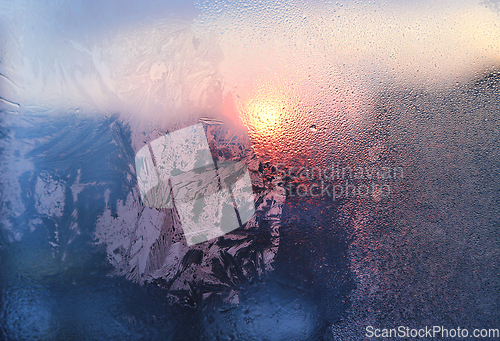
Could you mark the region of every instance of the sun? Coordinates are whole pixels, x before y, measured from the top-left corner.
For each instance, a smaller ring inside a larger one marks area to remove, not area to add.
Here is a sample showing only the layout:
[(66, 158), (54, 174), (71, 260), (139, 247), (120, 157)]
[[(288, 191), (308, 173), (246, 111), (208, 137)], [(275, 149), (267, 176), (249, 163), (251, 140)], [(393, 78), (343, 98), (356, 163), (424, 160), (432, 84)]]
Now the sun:
[(249, 100), (243, 107), (244, 119), (245, 123), (249, 128), (250, 132), (261, 137), (266, 137), (275, 136), (281, 132), (283, 125), (289, 113), (289, 104), (285, 96), (279, 96), (268, 93), (266, 94), (260, 94)]

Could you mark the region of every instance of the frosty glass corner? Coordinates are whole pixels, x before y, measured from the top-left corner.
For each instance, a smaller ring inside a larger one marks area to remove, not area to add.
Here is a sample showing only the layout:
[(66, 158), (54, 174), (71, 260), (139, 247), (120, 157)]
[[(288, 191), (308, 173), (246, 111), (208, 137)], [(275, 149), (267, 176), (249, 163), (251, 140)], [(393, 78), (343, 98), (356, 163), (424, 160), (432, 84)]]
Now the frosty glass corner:
[(153, 141), (139, 150), (135, 158), (136, 172), (142, 200), (145, 205), (154, 208), (175, 208), (179, 217), (188, 245), (194, 245), (223, 235), (245, 224), (255, 213), (254, 197), (249, 173), (245, 164), (241, 162), (220, 162), (216, 165), (211, 155), (207, 139), (202, 124), (197, 124), (165, 135)]

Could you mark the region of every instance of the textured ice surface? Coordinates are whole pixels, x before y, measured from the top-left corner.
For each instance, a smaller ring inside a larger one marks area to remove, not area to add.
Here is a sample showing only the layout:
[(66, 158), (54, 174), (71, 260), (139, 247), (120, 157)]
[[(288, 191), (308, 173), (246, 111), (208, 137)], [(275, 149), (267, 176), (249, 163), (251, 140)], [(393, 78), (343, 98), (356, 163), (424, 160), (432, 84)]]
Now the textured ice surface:
[[(184, 5), (174, 2), (59, 1), (51, 4), (8, 0), (0, 3), (0, 182), (1, 186), (0, 255), (0, 338), (8, 340), (253, 340), (363, 340), (366, 327), (442, 325), (447, 328), (498, 328), (499, 320), (499, 127), (499, 79), (500, 33), (498, 1), (384, 2), (323, 1), (287, 3), (223, 1)], [(236, 182), (233, 195), (238, 205), (246, 201), (251, 181), (256, 210), (246, 225), (217, 238), (193, 246), (187, 245), (179, 215), (167, 196), (161, 206), (143, 201), (137, 180), (155, 166), (144, 161), (136, 174), (135, 158), (149, 142), (202, 122), (214, 165), (228, 165), (217, 171), (234, 173), (231, 165), (243, 164), (249, 171), (244, 183)], [(330, 182), (356, 194), (337, 197), (318, 195), (324, 179), (311, 177), (299, 170), (333, 167), (351, 169), (358, 175)], [(401, 167), (402, 177), (359, 176), (368, 170)], [(363, 195), (373, 185), (390, 187), (389, 196), (379, 191)]]
[(175, 205), (175, 210), (179, 218), (188, 245), (198, 244), (223, 235), (234, 230), (247, 222), (255, 214), (253, 189), (246, 165), (241, 162), (222, 162), (216, 165), (213, 160), (203, 126), (201, 123), (181, 129), (158, 138), (142, 148), (137, 154), (135, 160), (138, 183), (144, 205), (154, 208), (171, 208)]
[[(206, 214), (215, 215), (192, 220), (191, 212), (185, 212), (193, 203), (191, 195), (199, 196), (199, 179), (190, 172), (175, 174), (171, 180), (175, 207), (150, 208), (140, 197), (138, 187), (124, 199), (116, 202), (116, 213), (109, 208), (97, 219), (95, 236), (97, 243), (106, 245), (108, 258), (115, 267), (117, 273), (141, 283), (154, 281), (169, 289), (183, 302), (194, 294), (190, 286), (196, 283), (214, 283), (213, 290), (227, 298), (229, 293), (223, 293), (228, 283), (222, 283), (215, 272), (214, 261), (224, 253), (228, 257), (234, 257), (245, 250), (256, 236), (252, 236), (253, 232), (267, 233), (259, 259), (242, 259), (235, 263), (247, 280), (271, 270), (279, 240), (277, 227), (281, 214), (281, 207), (285, 198), (283, 190), (258, 188), (256, 204), (252, 188), (247, 188), (246, 192), (240, 193), (239, 189), (252, 184), (245, 165), (255, 158), (243, 136), (231, 135), (231, 130), (222, 125), (207, 127), (208, 141), (221, 150), (225, 147), (226, 156), (222, 158), (216, 154), (217, 160), (227, 160), (218, 162), (218, 171), (222, 181), (229, 180), (232, 186), (222, 186), (221, 194), (228, 197), (223, 201), (217, 193), (218, 187), (214, 187), (207, 199), (203, 196)], [(192, 247), (191, 232), (198, 233), (199, 229), (205, 226), (209, 227), (217, 222), (216, 208), (223, 204), (227, 205), (233, 217), (231, 222), (222, 221), (221, 229), (230, 228), (223, 235), (240, 227), (235, 211), (232, 197), (241, 209), (240, 220), (245, 227), (219, 239), (212, 239), (221, 235), (215, 235), (207, 242)], [(186, 191), (186, 197), (182, 197), (176, 183), (194, 182), (196, 188)], [(187, 165), (169, 168), (173, 170), (189, 170), (197, 164)], [(246, 155), (240, 163), (232, 161), (230, 157), (238, 159), (241, 153)], [(215, 168), (212, 175), (206, 178), (210, 181), (216, 179)], [(207, 290), (202, 300), (212, 294), (211, 290)], [(201, 129), (205, 137), (204, 127), (200, 124), (196, 129)], [(255, 205), (258, 207), (245, 208), (245, 204)], [(231, 141), (232, 146), (226, 146), (225, 140)], [(229, 196), (228, 187), (232, 190), (233, 196)], [(249, 189), (252, 197), (245, 196)], [(245, 179), (244, 174), (248, 177), (245, 182), (237, 181)], [(106, 196), (105, 201), (109, 203), (110, 198)], [(194, 140), (189, 139), (190, 146)], [(209, 161), (213, 163), (211, 154)], [(202, 175), (207, 173), (204, 168)], [(246, 200), (243, 204), (241, 198)], [(270, 225), (263, 223), (269, 221)]]

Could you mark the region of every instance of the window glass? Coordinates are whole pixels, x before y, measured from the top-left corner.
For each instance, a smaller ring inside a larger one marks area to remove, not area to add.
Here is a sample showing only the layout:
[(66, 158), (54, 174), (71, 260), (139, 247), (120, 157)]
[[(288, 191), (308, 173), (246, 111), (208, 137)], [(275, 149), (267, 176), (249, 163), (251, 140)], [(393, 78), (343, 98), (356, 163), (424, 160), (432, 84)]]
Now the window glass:
[(446, 339), (451, 338), (498, 339), (500, 326), (499, 234), (500, 224), (500, 6), (498, 1), (297, 1), (281, 3), (270, 1), (98, 1), (64, 0), (51, 3), (6, 0), (0, 4), (0, 317), (0, 336), (6, 340), (356, 340), (383, 338)]

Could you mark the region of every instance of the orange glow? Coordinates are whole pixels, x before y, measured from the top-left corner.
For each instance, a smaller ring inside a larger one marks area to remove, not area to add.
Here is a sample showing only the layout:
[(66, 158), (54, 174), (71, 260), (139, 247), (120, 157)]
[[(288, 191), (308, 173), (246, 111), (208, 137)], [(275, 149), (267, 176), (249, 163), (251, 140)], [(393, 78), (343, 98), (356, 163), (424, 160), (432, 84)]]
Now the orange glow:
[(249, 128), (251, 133), (253, 133), (261, 137), (268, 137), (280, 132), (288, 114), (290, 106), (285, 96), (278, 96), (274, 94), (263, 94), (261, 93), (256, 96), (245, 104), (243, 104), (243, 118), (244, 122)]

